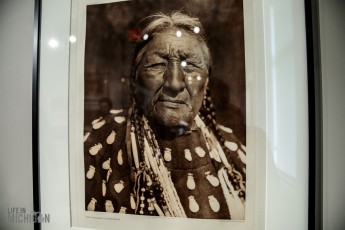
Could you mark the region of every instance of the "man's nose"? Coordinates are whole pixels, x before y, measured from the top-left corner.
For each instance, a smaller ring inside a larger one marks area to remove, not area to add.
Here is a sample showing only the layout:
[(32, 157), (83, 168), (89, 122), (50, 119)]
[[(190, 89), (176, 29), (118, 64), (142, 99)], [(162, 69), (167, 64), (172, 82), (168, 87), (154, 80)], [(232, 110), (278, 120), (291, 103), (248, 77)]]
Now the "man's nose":
[(185, 88), (184, 73), (183, 74), (181, 63), (176, 61), (177, 62), (170, 62), (167, 69), (165, 73), (165, 78), (164, 87), (168, 92), (177, 94)]

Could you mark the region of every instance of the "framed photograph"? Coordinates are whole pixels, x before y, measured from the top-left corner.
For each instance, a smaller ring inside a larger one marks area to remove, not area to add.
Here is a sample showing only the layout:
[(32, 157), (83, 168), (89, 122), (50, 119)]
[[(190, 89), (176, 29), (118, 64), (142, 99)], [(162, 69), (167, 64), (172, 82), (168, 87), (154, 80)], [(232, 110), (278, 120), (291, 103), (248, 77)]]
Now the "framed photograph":
[[(297, 2), (280, 4), (264, 5), (265, 1), (239, 0), (204, 1), (98, 0), (65, 0), (58, 3), (46, 1), (42, 3), (41, 13), (40, 94), (40, 201), (41, 213), (50, 213), (51, 223), (41, 223), (42, 229), (113, 229), (115, 225), (119, 229), (173, 229), (177, 228), (188, 229), (273, 229), (286, 223), (293, 226), (307, 226), (308, 190), (308, 126), (306, 79), (306, 63), (301, 61), (305, 55), (303, 29), (293, 22), (283, 22), (284, 17), (277, 13), (285, 7), (299, 6)], [(285, 37), (276, 31), (281, 29), (284, 23), (287, 35), (299, 34), (293, 37)], [(298, 18), (303, 21), (304, 13), (302, 8)], [(294, 75), (287, 70), (287, 66), (295, 69)], [(292, 216), (296, 222), (291, 225), (289, 220)], [(295, 202), (287, 202), (285, 197), (289, 197)], [(289, 218), (280, 217), (289, 212)]]

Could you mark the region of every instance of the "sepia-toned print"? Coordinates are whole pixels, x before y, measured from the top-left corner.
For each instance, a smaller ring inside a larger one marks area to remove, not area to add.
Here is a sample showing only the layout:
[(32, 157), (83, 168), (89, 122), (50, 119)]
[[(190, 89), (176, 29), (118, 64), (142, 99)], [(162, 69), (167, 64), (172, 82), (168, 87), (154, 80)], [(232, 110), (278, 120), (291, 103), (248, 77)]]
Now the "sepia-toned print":
[(84, 111), (84, 143), (85, 211), (124, 213), (128, 214), (191, 218), (245, 220), (246, 182), (246, 135), (245, 86), (243, 24), (243, 8), (241, 0), (203, 1), (141, 1), (137, 0), (87, 6), (84, 77), (85, 84)]

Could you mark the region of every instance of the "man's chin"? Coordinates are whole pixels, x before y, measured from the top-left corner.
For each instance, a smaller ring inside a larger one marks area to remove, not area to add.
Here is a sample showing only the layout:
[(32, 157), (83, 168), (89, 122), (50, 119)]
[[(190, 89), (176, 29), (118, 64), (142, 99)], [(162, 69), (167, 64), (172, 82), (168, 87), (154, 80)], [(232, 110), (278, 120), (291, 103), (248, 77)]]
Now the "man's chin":
[(148, 119), (153, 121), (153, 122), (169, 128), (169, 127), (173, 128), (180, 127), (186, 129), (188, 129), (191, 125), (193, 120), (193, 116), (191, 112), (190, 111), (186, 111), (167, 109), (163, 109), (161, 110), (157, 110), (153, 111)]

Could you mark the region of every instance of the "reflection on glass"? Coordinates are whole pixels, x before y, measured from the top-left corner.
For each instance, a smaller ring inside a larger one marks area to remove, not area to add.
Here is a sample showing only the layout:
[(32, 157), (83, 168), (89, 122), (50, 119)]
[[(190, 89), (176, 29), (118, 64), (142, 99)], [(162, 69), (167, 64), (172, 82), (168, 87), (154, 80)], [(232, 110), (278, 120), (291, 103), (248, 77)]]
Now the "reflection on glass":
[(71, 43), (75, 43), (77, 39), (76, 38), (74, 35), (71, 35), (69, 39), (69, 40)]
[(149, 36), (148, 34), (145, 34), (143, 37), (144, 40), (147, 40)]
[(54, 48), (58, 47), (59, 44), (57, 40), (55, 39), (51, 39), (48, 41), (48, 45), (52, 48)]
[(194, 31), (193, 29), (194, 33), (199, 33), (200, 32), (200, 28), (198, 27), (194, 27)]

